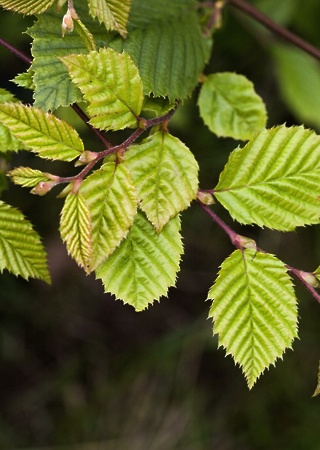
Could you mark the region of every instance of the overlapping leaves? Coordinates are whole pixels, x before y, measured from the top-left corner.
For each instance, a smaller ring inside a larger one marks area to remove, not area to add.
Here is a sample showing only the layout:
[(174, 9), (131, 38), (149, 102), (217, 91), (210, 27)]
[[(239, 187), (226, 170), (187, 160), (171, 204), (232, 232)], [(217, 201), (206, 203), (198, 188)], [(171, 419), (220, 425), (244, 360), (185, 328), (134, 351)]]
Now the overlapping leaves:
[(214, 195), (230, 213), (233, 218), (241, 223), (248, 224), (255, 224), (285, 231), (293, 230), (298, 226), (320, 223), (320, 137), (313, 132), (302, 127), (292, 127), (280, 126), (272, 129), (259, 132), (247, 145), (232, 152), (215, 189)]
[(253, 386), (257, 379), (270, 364), (274, 364), (277, 358), (281, 357), (286, 348), (291, 348), (292, 342), (297, 335), (297, 303), (290, 278), (283, 263), (272, 255), (260, 253), (252, 249), (248, 249), (243, 251), (237, 250), (223, 262), (219, 275), (215, 283), (209, 291), (209, 299), (213, 300), (209, 315), (214, 320), (214, 333), (219, 335), (219, 342), (241, 367), (247, 380), (249, 388)]
[(166, 132), (159, 131), (148, 138), (140, 144), (131, 146), (126, 154), (125, 164), (132, 174), (141, 202), (140, 206), (157, 230), (161, 230), (166, 223), (179, 212), (187, 208), (196, 196), (198, 188), (198, 165), (193, 155), (187, 147), (178, 139)]
[(107, 49), (102, 49), (98, 52), (93, 51), (86, 55), (72, 55), (62, 58), (63, 63), (67, 66), (70, 76), (80, 89), (84, 95), (85, 100), (89, 103), (88, 112), (91, 117), (90, 121), (92, 125), (101, 129), (107, 129), (118, 130), (133, 125), (137, 124), (137, 116), (140, 114), (144, 97), (142, 84), (138, 70), (127, 53), (120, 54), (109, 48)]
[(109, 258), (97, 268), (96, 274), (102, 281), (106, 292), (110, 292), (114, 294), (125, 303), (132, 305), (137, 311), (141, 311), (167, 293), (169, 287), (175, 285), (176, 277), (179, 267), (181, 255), (183, 250), (180, 232), (180, 220), (178, 216), (173, 219), (158, 234), (142, 212), (138, 214), (128, 236)]
[(107, 30), (115, 30), (119, 32), (123, 37), (127, 37), (127, 32), (126, 28), (128, 20), (129, 13), (131, 0), (88, 0), (89, 7), (89, 11), (92, 17), (97, 18), (101, 24), (102, 21), (105, 25)]

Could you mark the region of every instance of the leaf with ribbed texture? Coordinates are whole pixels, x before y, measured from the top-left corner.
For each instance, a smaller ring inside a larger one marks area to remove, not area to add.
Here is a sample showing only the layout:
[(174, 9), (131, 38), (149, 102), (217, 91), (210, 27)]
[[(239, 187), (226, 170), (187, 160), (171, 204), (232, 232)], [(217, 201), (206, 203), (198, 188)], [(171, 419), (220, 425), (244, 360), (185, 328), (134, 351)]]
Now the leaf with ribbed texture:
[(223, 263), (216, 282), (209, 291), (208, 299), (213, 300), (209, 315), (214, 320), (214, 334), (219, 334), (219, 345), (225, 347), (227, 354), (231, 355), (236, 363), (240, 365), (247, 380), (250, 389), (262, 373), (281, 356), (287, 348), (291, 348), (293, 340), (297, 335), (297, 326), (298, 318), (297, 303), (291, 280), (283, 263), (272, 255), (257, 252), (251, 248), (243, 251), (237, 250), (228, 257)]
[(137, 67), (134, 64), (130, 56), (126, 53), (121, 54), (109, 48), (102, 49), (98, 52), (94, 51), (86, 55), (70, 55), (61, 59), (66, 66), (72, 79), (76, 84), (84, 95), (85, 100), (89, 103), (87, 110), (91, 118), (90, 123), (97, 128), (108, 130), (117, 130), (137, 124), (137, 116), (140, 114), (144, 97), (142, 84)]
[(119, 51), (123, 49), (130, 54), (139, 69), (143, 83), (145, 95), (152, 93), (157, 97), (168, 97), (172, 101), (178, 98), (182, 99), (188, 97), (198, 83), (198, 79), (209, 57), (212, 43), (211, 38), (203, 36), (198, 21), (196, 6), (198, 4), (193, 0), (177, 0), (173, 2), (168, 0), (133, 0), (131, 9), (128, 27), (128, 38), (124, 40), (118, 38), (110, 42), (110, 46)]
[(175, 285), (177, 273), (179, 269), (180, 260), (183, 248), (180, 232), (180, 220), (178, 216), (174, 218), (165, 226), (161, 232), (157, 233), (144, 214), (139, 212), (131, 229), (128, 236), (108, 259), (97, 268), (96, 274), (102, 281), (106, 292), (110, 292), (125, 303), (129, 304), (134, 307), (136, 311), (140, 311), (148, 307), (154, 300), (158, 301), (160, 297), (167, 294), (168, 288)]
[(242, 148), (238, 148), (232, 152), (222, 173), (214, 194), (217, 199), (229, 212), (234, 219), (243, 224), (254, 224), (284, 231), (294, 230), (298, 226), (320, 223), (320, 137), (313, 132), (302, 127), (292, 127), (280, 126), (268, 130), (264, 130), (260, 132)]
[(62, 238), (65, 243), (69, 254), (74, 258), (77, 263), (87, 271), (89, 267), (92, 253), (92, 227), (90, 210), (82, 194), (78, 192), (76, 193), (71, 192), (66, 199), (61, 213), (60, 228), (60, 233)]
[[(24, 145), (17, 139), (12, 135), (8, 128), (0, 124), (0, 151), (4, 153), (8, 151), (17, 151), (24, 148)], [(4, 89), (0, 88), (0, 103), (11, 102), (17, 102), (17, 100), (12, 93)]]
[[(63, 14), (58, 12), (56, 7), (54, 6), (40, 16), (38, 20), (32, 27), (28, 29), (28, 34), (33, 38), (32, 49), (33, 60), (31, 68), (35, 73), (33, 80), (35, 85), (34, 98), (35, 100), (34, 105), (45, 110), (54, 110), (61, 106), (67, 106), (71, 104), (82, 100), (82, 96), (79, 90), (71, 80), (65, 66), (59, 59), (60, 56), (65, 56), (71, 53), (87, 53), (90, 40), (87, 33), (84, 33), (83, 27), (75, 21), (75, 28), (73, 33), (67, 34), (63, 38), (61, 34), (61, 25)], [(107, 45), (105, 27), (102, 26), (88, 15), (88, 7), (87, 2), (81, 2), (76, 5), (77, 12), (83, 20), (83, 24), (95, 37), (102, 45)]]
[(267, 118), (266, 109), (262, 99), (255, 93), (253, 84), (244, 76), (233, 73), (218, 73), (209, 75), (206, 79), (201, 88), (198, 103), (200, 110), (200, 114), (208, 128), (218, 136), (229, 137), (236, 139), (246, 140), (251, 138), (253, 133), (265, 127)]
[(111, 31), (114, 30), (119, 32), (123, 37), (127, 37), (127, 32), (126, 28), (130, 9), (131, 0), (89, 0), (89, 11), (92, 17), (97, 18), (101, 24), (102, 21), (105, 25), (107, 30)]
[(121, 164), (117, 165), (111, 162), (105, 164), (88, 177), (81, 185), (80, 192), (83, 196), (89, 208), (92, 222), (92, 250), (91, 261), (87, 268), (88, 271), (92, 271), (104, 260), (110, 255), (126, 236), (133, 223), (137, 208), (137, 201), (135, 189), (129, 171)]
[(32, 228), (31, 224), (23, 215), (20, 211), (0, 201), (0, 272), (6, 269), (15, 275), (19, 275), (27, 280), (29, 277), (41, 279), (50, 284), (50, 275), (48, 270), (45, 251), (38, 235)]
[(3, 8), (11, 10), (28, 15), (43, 13), (47, 9), (53, 4), (55, 0), (0, 0), (0, 4)]
[(50, 178), (50, 174), (47, 174), (39, 170), (32, 169), (28, 167), (19, 167), (10, 171), (8, 174), (12, 180), (15, 184), (20, 185), (24, 187), (33, 187), (37, 185), (42, 182), (52, 181), (52, 175)]
[(178, 213), (187, 208), (192, 200), (196, 198), (198, 187), (198, 165), (193, 155), (190, 151), (180, 140), (166, 132), (159, 131), (149, 137), (139, 144), (130, 147), (125, 156), (126, 159), (124, 163), (131, 173), (141, 202), (140, 207), (146, 214), (148, 218), (159, 232), (167, 222)]
[(29, 68), (26, 72), (16, 75), (14, 79), (12, 80), (17, 86), (32, 90), (36, 89), (33, 81), (34, 71), (30, 69)]
[(18, 103), (6, 103), (0, 105), (0, 123), (6, 127), (14, 137), (21, 141), (24, 145), (43, 158), (48, 158), (56, 160), (71, 161), (80, 155), (84, 149), (83, 143), (75, 129), (65, 122), (52, 114), (46, 113), (40, 109)]

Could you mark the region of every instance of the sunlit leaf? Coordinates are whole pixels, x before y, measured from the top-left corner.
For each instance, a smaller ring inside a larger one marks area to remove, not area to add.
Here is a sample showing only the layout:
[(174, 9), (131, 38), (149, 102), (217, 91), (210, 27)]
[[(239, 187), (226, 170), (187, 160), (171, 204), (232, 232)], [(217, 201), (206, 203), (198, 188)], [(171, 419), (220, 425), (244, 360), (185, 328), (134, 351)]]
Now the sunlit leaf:
[(139, 197), (141, 200), (140, 208), (145, 212), (148, 218), (153, 224), (158, 231), (173, 217), (179, 212), (187, 208), (192, 200), (196, 198), (198, 187), (198, 165), (193, 155), (187, 147), (178, 139), (166, 132), (159, 131), (148, 138), (141, 143), (130, 147), (126, 154), (125, 164), (132, 174)]
[(242, 148), (238, 148), (232, 152), (216, 186), (214, 194), (219, 201), (229, 212), (234, 219), (241, 223), (248, 224), (255, 224), (281, 230), (292, 230), (298, 226), (319, 223), (320, 219), (320, 137), (313, 132), (302, 127), (292, 127), (280, 126), (268, 130), (264, 130), (260, 132)]
[(80, 191), (89, 208), (92, 224), (92, 252), (90, 264), (87, 269), (89, 272), (93, 270), (104, 260), (110, 255), (126, 236), (134, 220), (137, 209), (137, 201), (135, 189), (130, 174), (123, 164), (117, 165), (111, 162), (105, 164), (99, 169), (92, 174), (82, 183)]
[(0, 0), (0, 4), (3, 8), (11, 10), (28, 15), (40, 13), (44, 12), (47, 9), (53, 4), (55, 0)]
[(39, 170), (37, 170), (27, 167), (17, 167), (9, 172), (8, 174), (12, 180), (15, 184), (20, 185), (24, 187), (33, 187), (42, 182), (51, 181), (52, 179), (49, 175)]
[(87, 271), (89, 267), (92, 253), (92, 229), (91, 216), (89, 208), (81, 193), (75, 193), (71, 192), (66, 199), (61, 213), (60, 228), (60, 233), (63, 240), (66, 244), (68, 252), (75, 260), (77, 263)]
[(6, 103), (0, 105), (0, 123), (6, 127), (14, 137), (20, 141), (27, 147), (38, 154), (43, 158), (47, 158), (68, 161), (75, 159), (84, 150), (83, 143), (75, 129), (52, 114), (46, 113), (40, 109), (18, 103)]
[(104, 23), (108, 31), (114, 30), (119, 32), (123, 37), (127, 37), (127, 32), (126, 28), (130, 9), (131, 0), (89, 0), (89, 11), (92, 17), (97, 17), (100, 23)]
[(66, 66), (72, 79), (80, 89), (84, 96), (85, 100), (89, 103), (88, 112), (91, 118), (90, 123), (96, 127), (103, 129), (107, 129), (118, 130), (133, 125), (137, 124), (137, 117), (140, 113), (143, 101), (143, 89), (138, 70), (132, 61), (131, 57), (125, 53), (120, 54), (110, 48), (102, 49), (98, 52), (91, 52), (86, 55), (71, 55), (61, 59)]
[(96, 274), (102, 281), (106, 292), (110, 292), (118, 298), (134, 307), (137, 312), (146, 308), (155, 301), (159, 300), (162, 295), (166, 295), (169, 287), (175, 285), (177, 273), (179, 269), (180, 260), (183, 249), (180, 233), (180, 220), (178, 216), (173, 219), (158, 234), (142, 213), (138, 213), (128, 236), (108, 259), (97, 268)]
[(45, 251), (38, 235), (33, 229), (29, 221), (16, 209), (0, 201), (0, 272), (6, 269), (15, 275), (19, 275), (26, 279), (31, 278), (38, 278), (50, 283), (50, 276), (48, 270)]
[(227, 354), (231, 355), (236, 363), (240, 364), (250, 389), (262, 373), (281, 356), (287, 348), (291, 348), (293, 340), (297, 335), (297, 325), (298, 317), (297, 304), (291, 280), (283, 263), (272, 255), (257, 252), (251, 248), (243, 251), (237, 250), (223, 262), (219, 275), (215, 283), (209, 291), (208, 297), (213, 300), (209, 316), (214, 320), (214, 334), (219, 334), (219, 345), (225, 347)]

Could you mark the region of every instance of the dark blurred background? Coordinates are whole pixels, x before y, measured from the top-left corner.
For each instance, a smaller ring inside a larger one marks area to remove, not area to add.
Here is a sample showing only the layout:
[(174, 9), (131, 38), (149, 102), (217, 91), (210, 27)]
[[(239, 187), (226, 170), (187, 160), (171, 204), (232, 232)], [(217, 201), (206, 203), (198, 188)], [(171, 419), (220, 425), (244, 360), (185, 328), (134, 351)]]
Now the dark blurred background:
[[(3, 199), (23, 211), (41, 234), (48, 252), (53, 286), (32, 280), (28, 283), (6, 272), (0, 278), (0, 449), (159, 450), (320, 450), (319, 424), (320, 416), (320, 398), (311, 398), (316, 385), (318, 364), (320, 357), (320, 305), (301, 287), (297, 285), (300, 314), (300, 338), (276, 365), (265, 372), (252, 390), (248, 390), (241, 371), (217, 344), (217, 339), (212, 337), (212, 324), (207, 318), (210, 303), (204, 301), (221, 263), (233, 250), (226, 236), (194, 205), (182, 215), (185, 252), (177, 287), (169, 291), (169, 296), (140, 314), (104, 293), (100, 281), (84, 274), (68, 256), (57, 232), (62, 201), (52, 192), (41, 198), (29, 194), (28, 190), (10, 184), (10, 188), (2, 193)], [(223, 26), (215, 35), (214, 53), (206, 72), (233, 71), (246, 75), (266, 102), (269, 114), (269, 125), (303, 123), (318, 130), (320, 124), (320, 69), (318, 63), (291, 48), (228, 5), (223, 15)], [(200, 163), (202, 189), (214, 187), (231, 150), (239, 144), (231, 139), (216, 139), (199, 120), (195, 96), (181, 107), (172, 122), (170, 130), (187, 144)], [(222, 208), (216, 205), (218, 213), (240, 233), (255, 238), (259, 246), (283, 259), (286, 263), (304, 270), (314, 271), (320, 262), (320, 226), (304, 228), (287, 234), (235, 225)], [(295, 0), (257, 0), (251, 2), (279, 22), (320, 48), (320, 4), (318, 0), (299, 1)], [(0, 34), (26, 52), (30, 52), (30, 37), (22, 33), (33, 20), (0, 10)], [(23, 101), (32, 102), (31, 96), (8, 81), (18, 73), (26, 70), (26, 66), (6, 50), (0, 48), (1, 73), (0, 87), (10, 89)], [(87, 148), (95, 149), (96, 144), (72, 112), (60, 111), (61, 115), (74, 123), (86, 140)], [(6, 163), (8, 168), (22, 164), (36, 166), (35, 158), (22, 152)], [(70, 173), (67, 165), (56, 168), (59, 174)]]

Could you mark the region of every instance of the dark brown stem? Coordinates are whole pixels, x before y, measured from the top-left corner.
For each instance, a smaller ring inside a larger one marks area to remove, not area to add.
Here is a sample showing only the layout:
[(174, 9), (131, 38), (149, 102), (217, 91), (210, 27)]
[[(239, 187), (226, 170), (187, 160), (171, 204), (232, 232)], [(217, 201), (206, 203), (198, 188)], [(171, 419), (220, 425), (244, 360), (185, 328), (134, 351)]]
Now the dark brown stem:
[(291, 32), (285, 28), (277, 24), (267, 16), (250, 4), (243, 0), (228, 0), (230, 5), (240, 10), (273, 32), (310, 55), (319, 60), (320, 60), (320, 50), (298, 36)]

